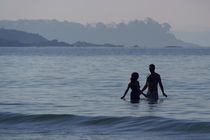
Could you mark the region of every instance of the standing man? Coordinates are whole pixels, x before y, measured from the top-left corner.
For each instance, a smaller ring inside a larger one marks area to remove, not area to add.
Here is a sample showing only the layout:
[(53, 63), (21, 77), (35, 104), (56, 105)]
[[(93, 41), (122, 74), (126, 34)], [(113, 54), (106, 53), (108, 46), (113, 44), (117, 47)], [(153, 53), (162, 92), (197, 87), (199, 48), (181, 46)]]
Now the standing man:
[(148, 75), (147, 78), (145, 85), (142, 90), (143, 91), (147, 88), (148, 88), (147, 97), (150, 99), (154, 100), (158, 100), (158, 83), (162, 92), (163, 96), (167, 97), (167, 96), (164, 91), (163, 84), (162, 86), (161, 78), (159, 74), (155, 72), (155, 66), (154, 64), (150, 64), (149, 67), (150, 73), (152, 73)]

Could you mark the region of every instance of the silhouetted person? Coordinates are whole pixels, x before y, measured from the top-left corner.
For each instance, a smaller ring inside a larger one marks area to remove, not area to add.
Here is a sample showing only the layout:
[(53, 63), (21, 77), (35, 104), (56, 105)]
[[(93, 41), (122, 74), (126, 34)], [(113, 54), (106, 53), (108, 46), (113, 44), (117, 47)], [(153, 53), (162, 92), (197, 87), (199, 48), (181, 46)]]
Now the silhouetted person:
[(167, 97), (167, 96), (164, 91), (163, 84), (162, 86), (161, 78), (159, 74), (155, 72), (155, 66), (154, 64), (150, 64), (149, 67), (150, 73), (152, 73), (148, 75), (147, 78), (145, 85), (142, 90), (142, 92), (147, 88), (148, 88), (147, 97), (148, 98), (154, 100), (158, 100), (158, 83), (162, 92), (163, 96)]
[(129, 82), (128, 86), (124, 94), (121, 98), (121, 99), (125, 99), (124, 98), (126, 95), (130, 87), (132, 91), (131, 92), (130, 96), (131, 102), (138, 102), (140, 99), (140, 94), (144, 94), (142, 95), (146, 96), (140, 89), (140, 85), (138, 80), (139, 76), (140, 75), (136, 72), (134, 72), (131, 74), (130, 83)]

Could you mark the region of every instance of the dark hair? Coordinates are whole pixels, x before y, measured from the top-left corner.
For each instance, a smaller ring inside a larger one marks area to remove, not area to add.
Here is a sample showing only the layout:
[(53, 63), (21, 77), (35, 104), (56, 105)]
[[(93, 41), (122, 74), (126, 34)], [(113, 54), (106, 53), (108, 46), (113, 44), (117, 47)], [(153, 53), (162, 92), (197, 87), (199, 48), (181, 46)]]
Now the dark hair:
[(149, 68), (154, 70), (155, 69), (155, 65), (154, 64), (151, 64), (150, 63)]
[(131, 82), (132, 82), (136, 81), (139, 77), (139, 74), (137, 72), (133, 72), (131, 75)]

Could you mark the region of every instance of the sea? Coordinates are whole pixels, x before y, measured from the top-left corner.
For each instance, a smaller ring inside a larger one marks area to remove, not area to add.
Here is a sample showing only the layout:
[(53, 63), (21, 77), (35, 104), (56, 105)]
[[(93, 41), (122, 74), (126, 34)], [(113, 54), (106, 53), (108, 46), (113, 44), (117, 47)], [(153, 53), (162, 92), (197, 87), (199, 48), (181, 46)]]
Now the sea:
[[(130, 139), (135, 140), (168, 140), (172, 139), (185, 140), (206, 140), (210, 139), (210, 48), (170, 48), (155, 49), (120, 47), (13, 47), (0, 47), (0, 140), (126, 140)], [(160, 74), (165, 91), (168, 97), (164, 97), (159, 88), (159, 100), (156, 102), (149, 102), (143, 95), (138, 103), (134, 103), (130, 102), (130, 90), (124, 100), (120, 99), (127, 87), (132, 72), (138, 72), (140, 76), (138, 80), (142, 89), (144, 85), (149, 71), (148, 67), (150, 63), (156, 65), (156, 72)]]

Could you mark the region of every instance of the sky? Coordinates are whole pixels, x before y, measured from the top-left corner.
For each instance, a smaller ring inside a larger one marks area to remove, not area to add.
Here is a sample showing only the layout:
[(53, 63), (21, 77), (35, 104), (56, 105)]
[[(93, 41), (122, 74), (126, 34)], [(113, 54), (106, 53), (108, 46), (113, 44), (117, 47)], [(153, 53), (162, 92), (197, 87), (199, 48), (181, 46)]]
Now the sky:
[(72, 22), (76, 22), (84, 24), (91, 23), (102, 22), (107, 24), (123, 22), (127, 22), (133, 20), (143, 20), (148, 17), (149, 17), (160, 23), (169, 23), (172, 27), (172, 31), (178, 38), (189, 41), (193, 41), (198, 43), (202, 45), (210, 45), (210, 39), (206, 36), (210, 35), (210, 0), (0, 0), (0, 20), (35, 19), (55, 19), (61, 21), (66, 20)]

